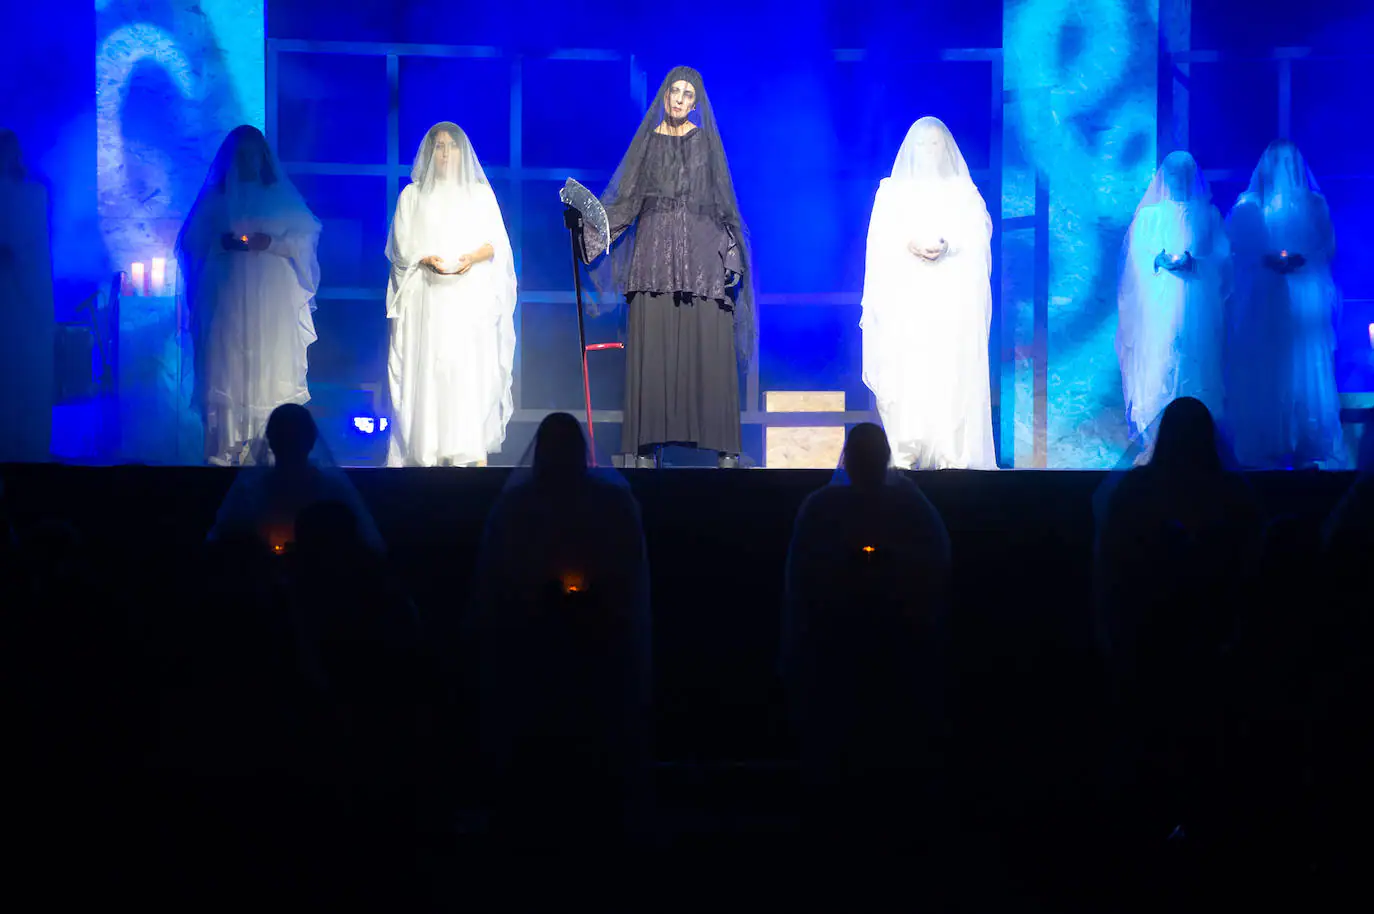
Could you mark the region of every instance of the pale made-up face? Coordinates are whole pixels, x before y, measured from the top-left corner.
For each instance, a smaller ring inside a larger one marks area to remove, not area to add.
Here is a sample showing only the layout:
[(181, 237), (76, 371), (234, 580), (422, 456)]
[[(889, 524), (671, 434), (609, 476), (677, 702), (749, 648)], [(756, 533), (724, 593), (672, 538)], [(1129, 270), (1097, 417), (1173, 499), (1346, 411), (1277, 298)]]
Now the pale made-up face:
[(915, 172), (918, 177), (939, 177), (946, 169), (947, 152), (944, 134), (939, 129), (929, 128), (921, 128), (913, 138), (915, 149), (914, 162)]
[(453, 170), (456, 166), (458, 151), (458, 145), (454, 137), (449, 132), (441, 132), (435, 137), (434, 154), (434, 167), (435, 175), (443, 180), (453, 177)]
[(673, 120), (681, 120), (686, 118), (695, 107), (696, 99), (696, 88), (686, 80), (676, 80), (669, 88), (664, 98), (664, 106), (666, 115)]

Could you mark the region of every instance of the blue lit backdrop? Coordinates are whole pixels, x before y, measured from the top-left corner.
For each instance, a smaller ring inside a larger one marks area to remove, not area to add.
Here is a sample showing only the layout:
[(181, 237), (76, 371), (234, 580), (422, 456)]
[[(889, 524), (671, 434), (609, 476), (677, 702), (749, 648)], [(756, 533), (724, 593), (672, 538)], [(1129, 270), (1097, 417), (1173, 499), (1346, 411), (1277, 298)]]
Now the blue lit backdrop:
[[(434, 0), (351, 5), (315, 0), (138, 0), (57, 1), (6, 11), (4, 84), (36, 87), (11, 96), (5, 118), (25, 139), (31, 164), (52, 187), (60, 313), (113, 269), (166, 252), (223, 132), (242, 122), (265, 126), (325, 225), (319, 341), (311, 352), (315, 407), (334, 435), (346, 435), (356, 415), (384, 414), (383, 246), (389, 210), (417, 141), (429, 123), (450, 117), (465, 125), (488, 166), (521, 253), (520, 407), (505, 461), (516, 459), (542, 411), (580, 407), (566, 244), (553, 191), (569, 173), (599, 188), (615, 164), (653, 86), (672, 63), (700, 67), (717, 108), (757, 253), (763, 323), (757, 373), (745, 390), (746, 444), (756, 457), (762, 450), (761, 391), (782, 389), (845, 390), (848, 423), (872, 407), (859, 377), (858, 299), (868, 207), (908, 123), (931, 113), (949, 122), (1000, 220), (995, 281), (1000, 310), (991, 345), (1002, 465), (1084, 467), (1111, 465), (1125, 444), (1113, 343), (1116, 256), (1126, 221), (1159, 156), (1177, 146), (1191, 147), (1213, 179), (1219, 204), (1229, 206), (1267, 140), (1286, 131), (1304, 147), (1331, 200), (1342, 251), (1337, 269), (1347, 295), (1339, 373), (1348, 392), (1370, 390), (1368, 324), (1374, 321), (1374, 269), (1369, 258), (1374, 170), (1362, 88), (1374, 77), (1374, 12), (1354, 0), (1330, 0), (1300, 19), (1254, 17), (1240, 0), (976, 0), (957, 5), (903, 2), (758, 2), (732, 9), (727, 17), (628, 0), (480, 4), (462, 11)], [(612, 419), (621, 395), (620, 356), (606, 353), (594, 367), (598, 418)], [(376, 434), (347, 441), (356, 461), (376, 458)], [(615, 446), (615, 426), (597, 431), (604, 450)], [(592, 334), (612, 337), (616, 326), (596, 321)]]

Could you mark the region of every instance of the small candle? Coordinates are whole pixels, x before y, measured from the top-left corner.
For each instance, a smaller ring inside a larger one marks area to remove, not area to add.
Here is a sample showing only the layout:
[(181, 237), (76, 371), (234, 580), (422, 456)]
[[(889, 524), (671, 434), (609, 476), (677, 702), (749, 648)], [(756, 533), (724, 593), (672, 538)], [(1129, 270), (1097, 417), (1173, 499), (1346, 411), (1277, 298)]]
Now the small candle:
[(241, 235), (240, 240), (243, 244), (247, 244), (249, 239), (247, 235)]
[(144, 264), (141, 262), (136, 262), (131, 265), (131, 283), (133, 287), (133, 294), (136, 296), (145, 294), (145, 281), (146, 281)]
[(581, 592), (585, 586), (583, 576), (577, 572), (571, 572), (563, 574), (561, 583), (565, 594), (573, 594)]
[(166, 294), (166, 258), (153, 257), (151, 261), (150, 278), (151, 289), (154, 296), (162, 296)]

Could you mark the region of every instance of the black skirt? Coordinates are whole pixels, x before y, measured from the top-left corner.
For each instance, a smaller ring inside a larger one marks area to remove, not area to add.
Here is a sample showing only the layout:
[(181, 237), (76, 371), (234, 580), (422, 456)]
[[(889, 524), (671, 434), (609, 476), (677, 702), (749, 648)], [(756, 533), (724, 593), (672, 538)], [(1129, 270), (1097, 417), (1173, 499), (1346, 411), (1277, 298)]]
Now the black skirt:
[(720, 301), (682, 294), (636, 292), (629, 295), (628, 341), (626, 354), (625, 415), (622, 431), (622, 450), (630, 454), (654, 445), (676, 444), (733, 454), (740, 453), (739, 379), (735, 346), (733, 313)]

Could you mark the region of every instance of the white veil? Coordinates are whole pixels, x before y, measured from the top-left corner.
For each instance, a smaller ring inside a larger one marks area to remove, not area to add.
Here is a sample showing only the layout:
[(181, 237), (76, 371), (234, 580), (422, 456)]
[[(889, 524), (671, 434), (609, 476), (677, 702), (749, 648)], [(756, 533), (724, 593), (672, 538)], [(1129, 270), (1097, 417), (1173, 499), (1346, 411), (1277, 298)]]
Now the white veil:
[(291, 241), (289, 256), (300, 283), (312, 299), (319, 286), (319, 267), (316, 250), (321, 224), (287, 176), (265, 138), (256, 128), (244, 125), (231, 131), (217, 152), (202, 187), (184, 223), (176, 244), (182, 282), (188, 292), (193, 291), (205, 258), (218, 247), (222, 234), (251, 234), (259, 232)]
[[(934, 117), (922, 117), (911, 126), (895, 158), (891, 175), (881, 182), (874, 200), (867, 238), (861, 324), (863, 335), (863, 380), (876, 397), (894, 448), (903, 454), (900, 462), (931, 466), (995, 467), (991, 430), (987, 348), (992, 316), (991, 273), (992, 219), (949, 128)], [(910, 244), (947, 251), (937, 260), (929, 263), (911, 252)]]
[(988, 271), (991, 267), (990, 239), (992, 231), (992, 221), (982, 196), (971, 176), (967, 164), (953, 135), (942, 121), (931, 115), (913, 122), (896, 156), (890, 177), (881, 184), (904, 194), (931, 198), (947, 207), (958, 207), (959, 212), (940, 214), (945, 218), (956, 215), (971, 239), (977, 239), (980, 228), (988, 243), (984, 252)]
[(412, 167), (411, 182), (402, 192), (385, 251), (392, 265), (387, 297), (387, 318), (399, 317), (402, 296), (414, 283), (457, 283), (471, 280), (474, 276), (439, 275), (419, 265), (421, 258), (438, 255), (451, 265), (462, 255), (490, 243), (494, 253), (490, 264), (478, 264), (472, 269), (486, 274), (492, 297), (492, 317), (497, 322), (498, 358), (503, 379), (498, 428), (491, 431), (488, 452), (498, 452), (504, 442), (506, 427), (514, 411), (512, 389), (515, 346), (514, 312), (516, 307), (517, 283), (512, 248), (498, 202), (466, 133), (454, 123), (444, 121), (431, 127), (420, 144)]
[(1265, 203), (1284, 194), (1296, 191), (1321, 195), (1322, 193), (1315, 177), (1298, 147), (1289, 140), (1276, 140), (1267, 147), (1251, 176), (1247, 190), (1243, 193)]
[[(1127, 419), (1133, 439), (1147, 434), (1149, 427), (1176, 396), (1191, 395), (1201, 399), (1217, 415), (1224, 407), (1221, 358), (1225, 329), (1223, 306), (1231, 291), (1230, 247), (1210, 189), (1192, 154), (1175, 150), (1163, 160), (1137, 207), (1123, 244), (1118, 291), (1118, 326), (1116, 340)], [(1203, 358), (1206, 377), (1191, 377), (1196, 371), (1184, 370), (1189, 376), (1181, 387), (1176, 374), (1181, 358), (1179, 345), (1215, 349), (1215, 359)], [(1167, 249), (1169, 255), (1193, 254), (1193, 278), (1176, 277), (1156, 265), (1156, 258)]]
[(245, 124), (231, 131), (221, 145), (207, 173), (206, 179), (179, 233), (176, 243), (178, 295), (183, 314), (188, 317), (194, 351), (194, 402), (199, 410), (205, 409), (204, 335), (214, 323), (215, 295), (202, 295), (200, 287), (209, 258), (221, 250), (221, 238), (226, 234), (246, 236), (262, 233), (272, 237), (272, 249), (290, 262), (302, 292), (306, 324), (315, 307), (314, 297), (321, 281), (317, 250), (321, 224), (287, 176), (261, 131)]
[[(317, 429), (305, 468), (279, 468), (266, 434), (251, 444), (249, 462), (237, 472), (234, 482), (221, 505), (207, 539), (214, 541), (236, 536), (256, 535), (276, 552), (282, 552), (294, 542), (296, 520), (302, 510), (314, 504), (336, 502), (348, 507), (357, 523), (357, 533), (362, 542), (378, 553), (385, 552), (385, 546), (374, 520), (359, 494), (335, 459), (328, 445)], [(292, 404), (274, 410), (274, 417), (283, 410), (300, 410), (308, 415), (306, 408)]]

